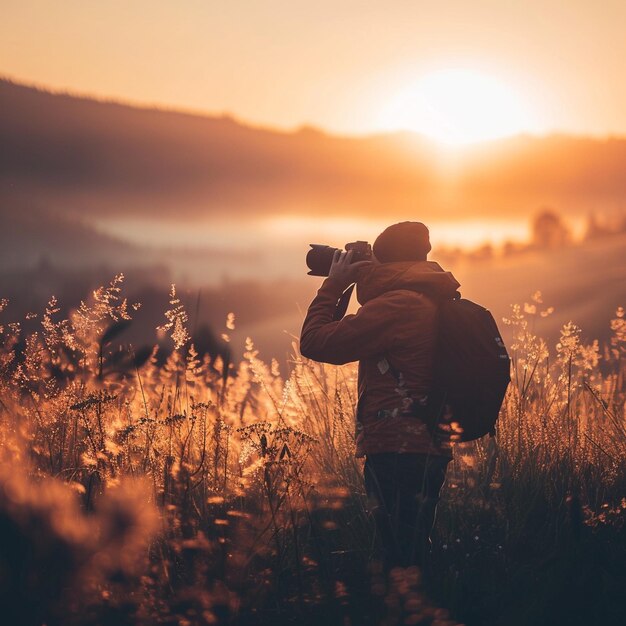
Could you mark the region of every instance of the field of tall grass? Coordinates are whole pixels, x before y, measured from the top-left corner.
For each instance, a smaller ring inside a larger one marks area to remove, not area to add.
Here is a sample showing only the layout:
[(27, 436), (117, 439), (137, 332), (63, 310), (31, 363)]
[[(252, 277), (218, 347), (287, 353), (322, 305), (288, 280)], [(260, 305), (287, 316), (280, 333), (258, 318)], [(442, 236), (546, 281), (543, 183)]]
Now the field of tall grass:
[[(438, 513), (427, 577), (414, 567), (384, 575), (376, 558), (377, 544), (362, 485), (361, 460), (354, 458), (355, 364), (335, 368), (301, 359), (295, 342), (288, 376), (282, 376), (277, 362), (263, 363), (249, 339), (241, 362), (233, 366), (197, 352), (190, 340), (187, 314), (173, 287), (160, 333), (168, 334), (172, 349), (168, 356), (124, 344), (122, 334), (138, 305), (125, 300), (121, 274), (62, 319), (55, 299), (37, 317), (41, 330), (24, 337), (20, 321), (11, 321), (11, 302), (0, 302), (0, 603), (3, 623), (40, 625), (255, 624), (379, 624), (488, 625), (624, 623), (626, 570), (626, 445), (625, 384), (626, 320), (623, 309), (606, 313), (613, 335), (609, 345), (585, 344), (575, 323), (564, 326), (557, 346), (547, 346), (540, 334), (542, 319), (552, 312), (537, 293), (502, 322), (512, 327), (512, 382), (500, 416), (497, 437), (456, 445)], [(225, 319), (224, 336), (234, 329), (235, 317)]]

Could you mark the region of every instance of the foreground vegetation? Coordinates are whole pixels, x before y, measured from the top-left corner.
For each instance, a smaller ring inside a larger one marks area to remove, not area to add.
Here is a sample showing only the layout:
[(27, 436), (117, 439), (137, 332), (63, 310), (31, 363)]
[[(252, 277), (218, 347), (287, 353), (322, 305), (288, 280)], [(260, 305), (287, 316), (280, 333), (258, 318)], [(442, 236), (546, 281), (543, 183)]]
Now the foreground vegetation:
[[(361, 482), (361, 463), (353, 454), (353, 420), (356, 368), (319, 365), (294, 356), (287, 379), (281, 376), (277, 362), (263, 363), (249, 340), (242, 362), (235, 367), (196, 352), (188, 337), (186, 312), (173, 290), (161, 333), (168, 333), (174, 349), (165, 357), (156, 348), (145, 352), (121, 343), (133, 309), (122, 296), (122, 276), (97, 291), (66, 319), (60, 319), (54, 299), (41, 316), (41, 332), (24, 337), (19, 323), (0, 322), (2, 347), (0, 359), (0, 604), (10, 624), (354, 624), (580, 624), (623, 623), (626, 544), (626, 417), (624, 413), (626, 322), (622, 308), (613, 319), (611, 345), (581, 344), (581, 330), (571, 323), (562, 328), (560, 343), (551, 351), (534, 329), (549, 312), (537, 293), (529, 303), (514, 307), (507, 323), (513, 331), (513, 381), (502, 410), (497, 438), (457, 446), (439, 512), (427, 581), (417, 569), (395, 570), (385, 578), (376, 561), (376, 543)], [(2, 301), (2, 318), (10, 318), (10, 304)], [(228, 316), (226, 333), (233, 329), (234, 317)]]

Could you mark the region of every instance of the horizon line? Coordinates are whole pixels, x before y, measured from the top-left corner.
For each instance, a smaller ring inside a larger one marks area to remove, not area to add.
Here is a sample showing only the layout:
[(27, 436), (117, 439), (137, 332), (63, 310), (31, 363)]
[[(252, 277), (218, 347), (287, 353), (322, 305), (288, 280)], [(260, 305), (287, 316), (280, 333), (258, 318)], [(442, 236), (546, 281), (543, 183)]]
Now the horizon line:
[(541, 133), (522, 131), (494, 138), (474, 141), (458, 145), (445, 144), (425, 134), (409, 129), (385, 130), (380, 129), (362, 132), (345, 132), (325, 128), (311, 122), (303, 122), (296, 126), (283, 127), (241, 118), (236, 112), (224, 110), (220, 112), (159, 102), (140, 101), (120, 96), (109, 96), (86, 92), (65, 87), (55, 87), (35, 81), (27, 81), (5, 73), (0, 73), (0, 81), (54, 96), (63, 96), (79, 100), (86, 100), (102, 104), (109, 104), (144, 111), (179, 114), (199, 118), (228, 120), (240, 126), (256, 130), (291, 135), (309, 132), (342, 139), (368, 139), (398, 136), (411, 136), (440, 149), (448, 151), (459, 151), (477, 146), (486, 145), (519, 138), (544, 139), (559, 137), (600, 141), (626, 140), (626, 133), (612, 132), (604, 134), (586, 133), (555, 129)]

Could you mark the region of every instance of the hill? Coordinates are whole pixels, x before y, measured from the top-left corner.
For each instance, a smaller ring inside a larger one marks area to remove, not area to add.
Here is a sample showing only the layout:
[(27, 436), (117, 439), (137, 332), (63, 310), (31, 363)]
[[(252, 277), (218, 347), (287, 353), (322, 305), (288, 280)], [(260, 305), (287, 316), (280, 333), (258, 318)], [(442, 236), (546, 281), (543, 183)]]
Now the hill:
[(336, 137), (308, 127), (289, 133), (248, 126), (228, 117), (215, 117), (136, 107), (43, 91), (4, 80), (0, 81), (0, 211), (10, 206), (35, 205), (85, 217), (117, 215), (172, 219), (290, 214), (377, 217), (390, 211), (399, 217), (418, 214), (425, 219), (476, 216), (526, 215), (542, 204), (551, 204), (564, 212), (579, 213), (594, 209), (621, 207), (626, 200), (626, 140), (559, 136), (537, 137), (523, 136), (482, 144), (451, 154), (419, 136), (409, 133), (360, 137)]

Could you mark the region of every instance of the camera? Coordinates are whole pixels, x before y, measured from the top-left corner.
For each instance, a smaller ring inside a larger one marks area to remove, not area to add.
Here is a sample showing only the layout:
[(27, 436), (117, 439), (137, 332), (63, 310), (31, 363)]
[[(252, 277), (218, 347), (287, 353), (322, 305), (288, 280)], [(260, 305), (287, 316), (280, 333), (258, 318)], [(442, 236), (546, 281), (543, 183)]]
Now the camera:
[[(339, 249), (327, 245), (319, 244), (310, 244), (311, 249), (307, 252), (306, 263), (310, 270), (308, 274), (314, 276), (328, 276), (332, 262), (334, 254)], [(371, 245), (365, 241), (356, 241), (345, 244), (345, 251), (353, 250), (352, 263), (359, 261), (368, 261), (372, 259), (372, 254)]]

